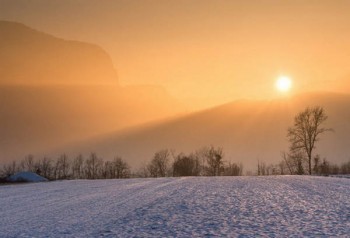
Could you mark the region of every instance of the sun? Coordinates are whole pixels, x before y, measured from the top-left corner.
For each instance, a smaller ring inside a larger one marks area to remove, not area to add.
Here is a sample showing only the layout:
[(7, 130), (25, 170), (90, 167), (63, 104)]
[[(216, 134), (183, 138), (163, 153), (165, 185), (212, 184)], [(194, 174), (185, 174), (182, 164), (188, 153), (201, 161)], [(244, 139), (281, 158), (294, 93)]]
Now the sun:
[(279, 76), (277, 80), (275, 85), (278, 91), (283, 92), (288, 92), (290, 89), (292, 85), (292, 80), (287, 76)]

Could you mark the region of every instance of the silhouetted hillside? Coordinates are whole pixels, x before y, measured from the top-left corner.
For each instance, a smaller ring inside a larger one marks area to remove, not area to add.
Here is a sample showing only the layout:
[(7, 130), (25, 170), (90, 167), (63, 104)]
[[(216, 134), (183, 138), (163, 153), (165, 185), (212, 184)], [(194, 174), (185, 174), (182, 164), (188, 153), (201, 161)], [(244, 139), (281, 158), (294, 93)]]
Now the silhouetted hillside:
[(37, 31), (18, 23), (0, 21), (0, 162), (23, 158), (28, 153), (33, 153), (74, 140), (80, 140), (93, 135), (109, 132), (124, 127), (159, 119), (176, 114), (182, 111), (183, 107), (162, 88), (154, 86), (136, 86), (122, 87), (118, 84), (117, 75), (109, 56), (100, 47), (90, 44), (63, 40)]
[(326, 93), (306, 94), (296, 96), (292, 98), (269, 101), (238, 101), (175, 119), (122, 131), (58, 149), (57, 152), (68, 151), (72, 155), (82, 152), (86, 154), (93, 151), (106, 158), (112, 158), (116, 155), (120, 155), (135, 167), (150, 159), (157, 150), (164, 148), (172, 148), (179, 152), (189, 152), (206, 145), (224, 146), (226, 161), (242, 162), (246, 171), (255, 169), (258, 160), (264, 161), (268, 164), (277, 162), (281, 159), (280, 152), (289, 148), (286, 138), (287, 128), (292, 125), (295, 114), (308, 106), (320, 105), (324, 107), (329, 117), (326, 126), (334, 128), (335, 132), (326, 134), (322, 136), (316, 150), (322, 157), (326, 157), (329, 161), (338, 162), (347, 160), (350, 156), (350, 151), (347, 138), (350, 133), (350, 95), (345, 95)]
[(57, 84), (118, 84), (117, 75), (112, 62), (108, 54), (98, 46), (91, 44), (80, 42), (63, 40), (41, 32), (32, 29), (22, 24), (13, 22), (4, 21), (0, 21), (0, 84), (39, 84), (41, 83), (48, 84), (52, 83)]

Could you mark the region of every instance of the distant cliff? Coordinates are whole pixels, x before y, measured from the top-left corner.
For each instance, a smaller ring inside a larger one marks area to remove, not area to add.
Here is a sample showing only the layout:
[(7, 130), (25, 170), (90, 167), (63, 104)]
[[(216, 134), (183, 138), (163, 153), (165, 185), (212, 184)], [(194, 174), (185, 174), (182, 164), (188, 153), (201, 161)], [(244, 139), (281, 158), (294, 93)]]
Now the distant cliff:
[(0, 84), (99, 84), (118, 84), (117, 74), (114, 68), (110, 57), (103, 49), (98, 46), (92, 44), (75, 41), (70, 41), (57, 38), (30, 28), (22, 24), (8, 21), (0, 21)]
[(175, 115), (183, 111), (183, 106), (179, 103), (161, 87), (140, 85), (124, 87), (119, 85), (116, 72), (108, 54), (96, 45), (80, 42), (63, 40), (32, 29), (18, 23), (0, 21), (0, 163), (21, 158), (28, 153), (33, 153), (70, 142), (70, 141), (81, 140), (100, 134), (110, 133), (122, 128)]

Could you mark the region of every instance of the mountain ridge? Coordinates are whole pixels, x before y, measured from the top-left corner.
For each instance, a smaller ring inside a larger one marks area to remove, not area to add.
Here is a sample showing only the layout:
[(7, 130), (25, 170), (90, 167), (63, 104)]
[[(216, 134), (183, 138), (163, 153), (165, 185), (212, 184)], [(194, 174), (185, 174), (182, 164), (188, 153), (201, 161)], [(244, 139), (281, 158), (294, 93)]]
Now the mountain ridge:
[(49, 148), (60, 145), (69, 141), (80, 140), (84, 138), (124, 127), (141, 123), (180, 113), (184, 110), (184, 106), (160, 87), (150, 86), (121, 86), (118, 82), (117, 73), (109, 56), (102, 48), (93, 44), (64, 40), (33, 29), (22, 24), (5, 21), (0, 21), (0, 132), (0, 162), (14, 160), (22, 158), (28, 153), (33, 153), (44, 148)]
[(118, 84), (118, 77), (110, 56), (98, 45), (79, 41), (65, 40), (31, 28), (21, 23), (6, 21), (0, 21), (0, 56), (0, 84), (41, 84), (45, 83), (68, 84), (72, 84), (76, 83), (81, 84)]

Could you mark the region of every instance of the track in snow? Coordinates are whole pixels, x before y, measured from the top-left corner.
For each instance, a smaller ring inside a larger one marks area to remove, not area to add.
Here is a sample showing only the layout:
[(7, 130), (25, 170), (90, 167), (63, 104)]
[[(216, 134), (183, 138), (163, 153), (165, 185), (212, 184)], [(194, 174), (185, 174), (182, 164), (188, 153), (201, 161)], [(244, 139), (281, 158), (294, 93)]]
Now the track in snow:
[(280, 236), (345, 236), (350, 234), (350, 180), (343, 178), (332, 178), (301, 176), (273, 176), (269, 177), (215, 177), (144, 179), (112, 180), (80, 180), (4, 186), (0, 186), (0, 237), (117, 237), (164, 237), (179, 236), (183, 237), (198, 236)]

